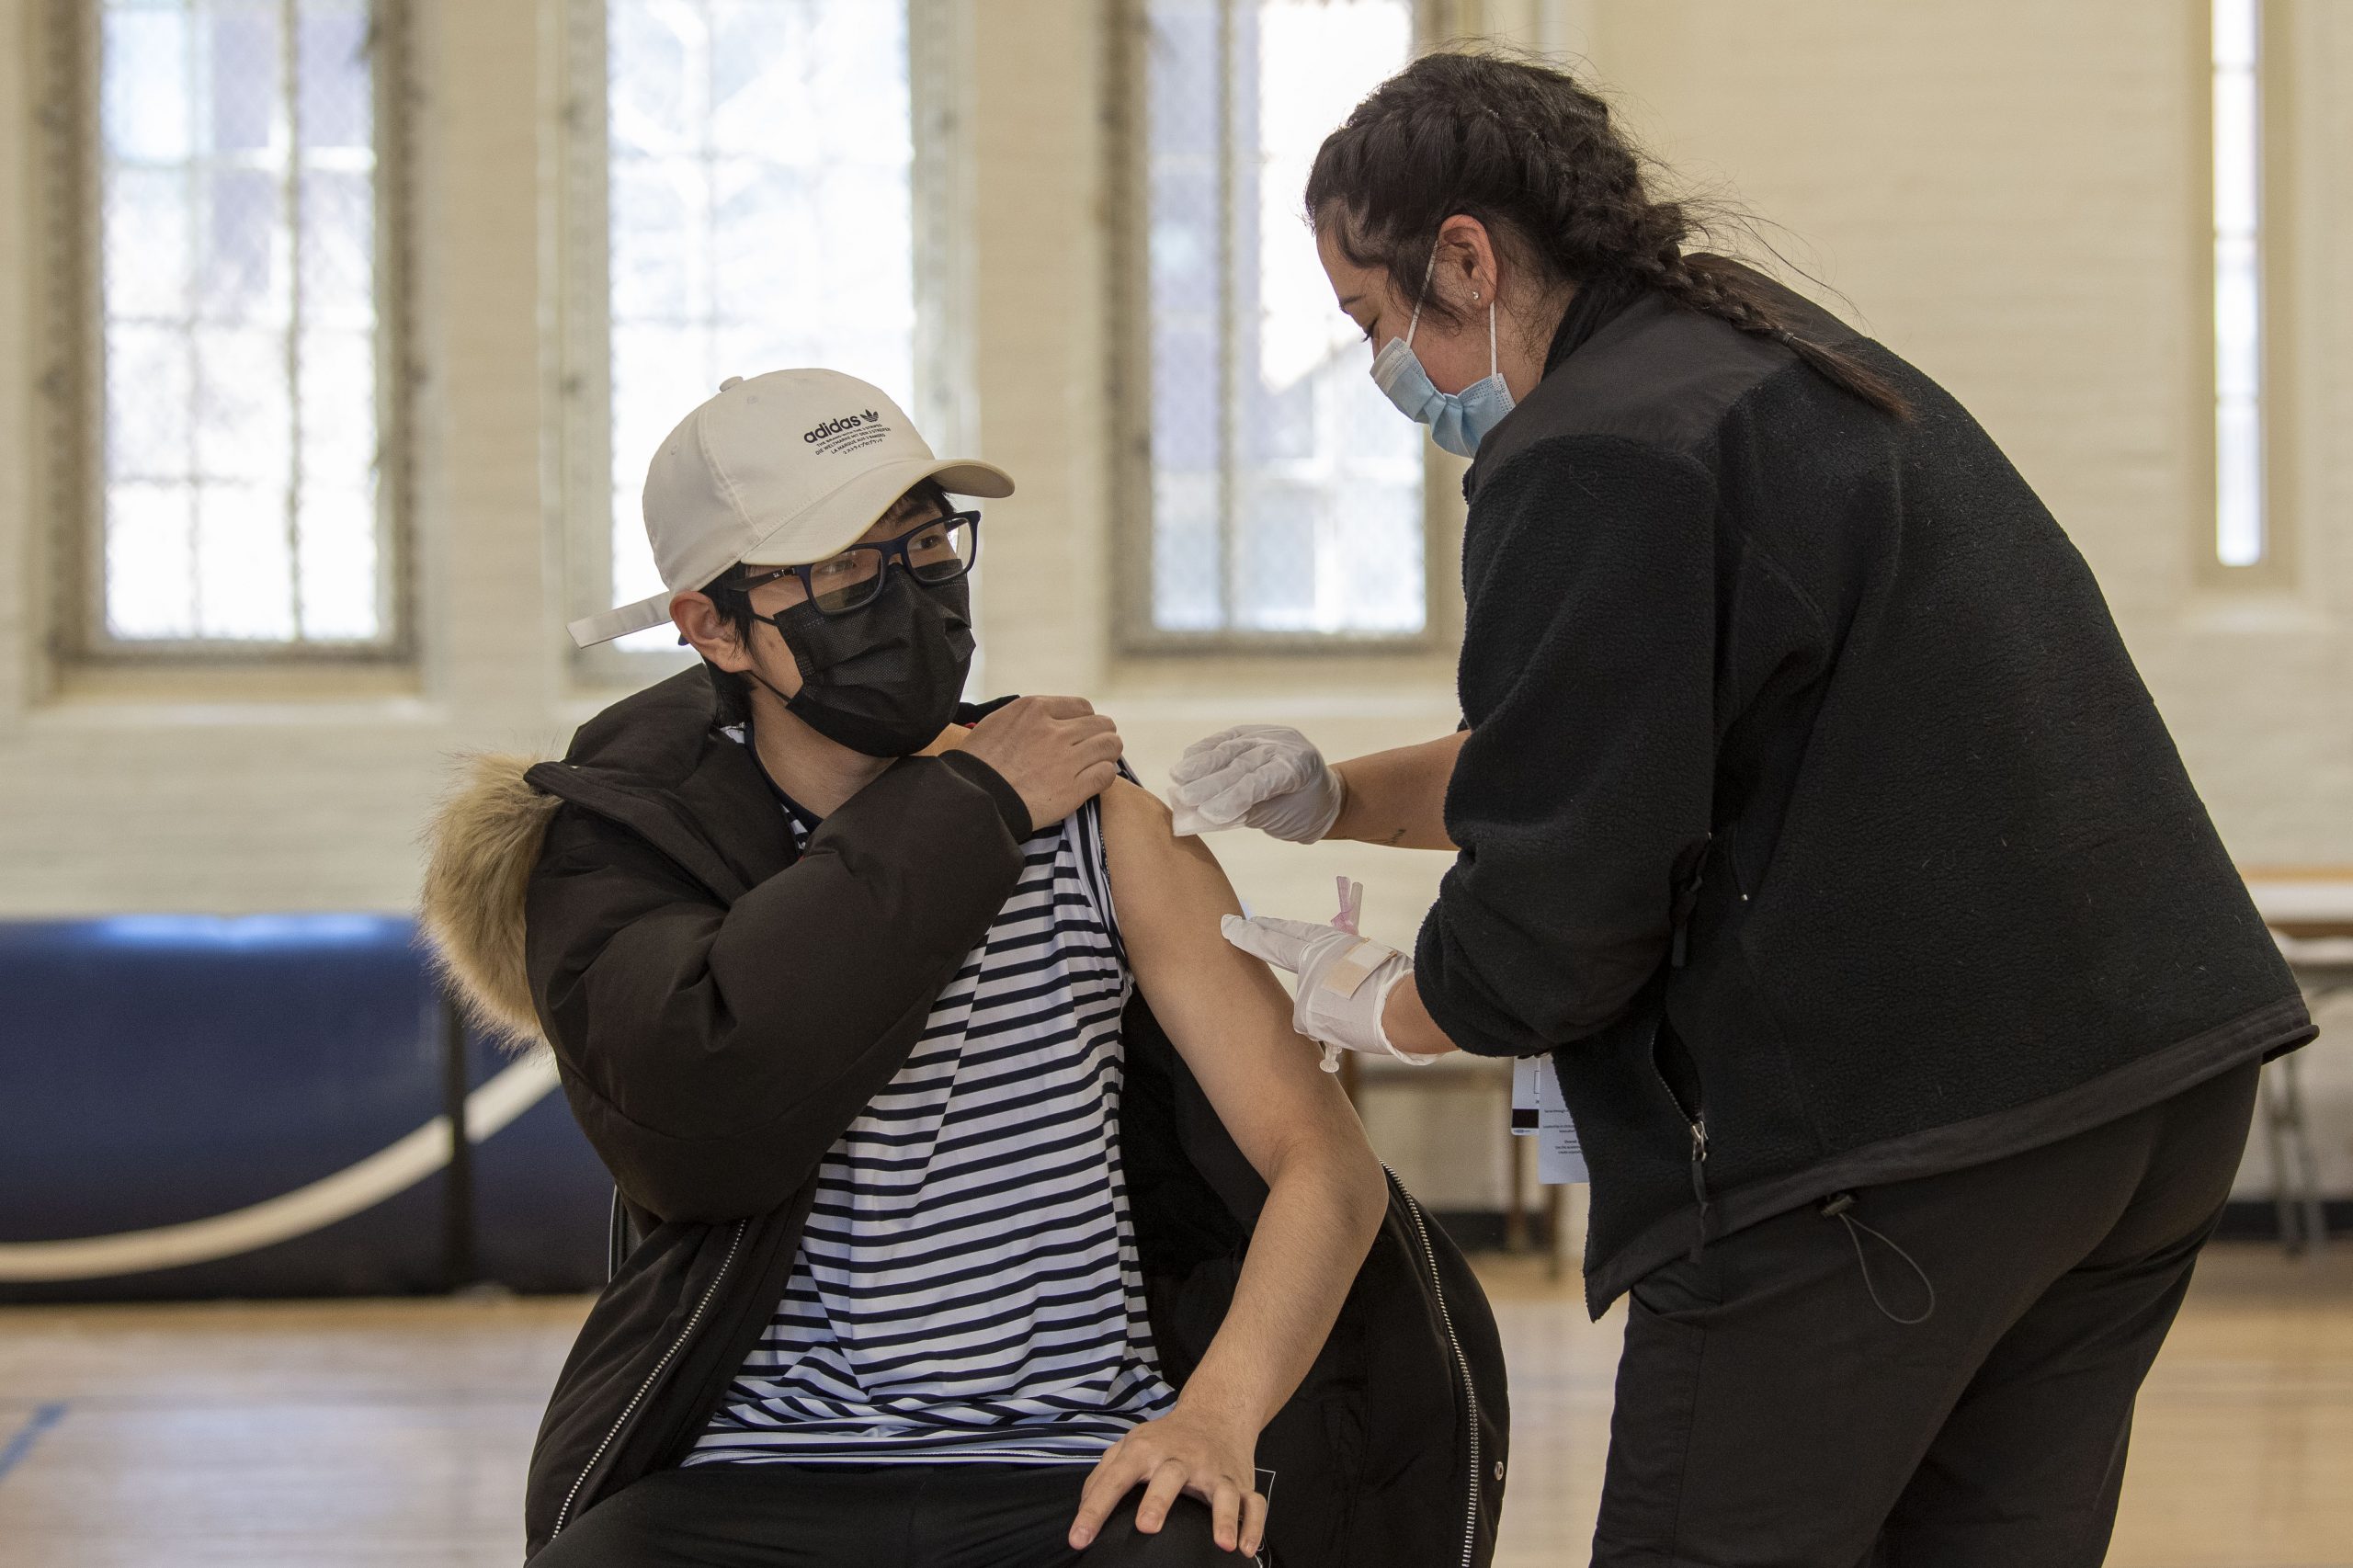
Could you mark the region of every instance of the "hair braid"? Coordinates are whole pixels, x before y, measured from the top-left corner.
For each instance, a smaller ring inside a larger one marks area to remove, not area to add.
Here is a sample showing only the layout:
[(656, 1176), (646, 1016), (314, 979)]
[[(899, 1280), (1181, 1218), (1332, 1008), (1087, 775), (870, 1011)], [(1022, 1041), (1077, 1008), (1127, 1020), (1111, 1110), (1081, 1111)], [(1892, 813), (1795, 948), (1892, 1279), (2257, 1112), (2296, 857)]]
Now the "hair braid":
[[(1651, 199), (1643, 155), (1614, 124), (1607, 104), (1558, 69), (1492, 54), (1440, 53), (1423, 57), (1376, 89), (1321, 146), (1306, 187), (1310, 220), (1336, 235), (1342, 255), (1402, 279), (1421, 278), (1435, 236), (1449, 215), (1477, 217), (1506, 249), (1553, 283), (1630, 278), (1682, 306), (1789, 347), (1824, 377), (1878, 409), (1902, 417), (1910, 412), (1900, 392), (1874, 368), (1843, 351), (1797, 334), (1753, 274), (1725, 257), (1686, 248), (1708, 223), (1683, 202)], [(1451, 324), (1460, 314), (1441, 298), (1422, 300), (1423, 313)]]

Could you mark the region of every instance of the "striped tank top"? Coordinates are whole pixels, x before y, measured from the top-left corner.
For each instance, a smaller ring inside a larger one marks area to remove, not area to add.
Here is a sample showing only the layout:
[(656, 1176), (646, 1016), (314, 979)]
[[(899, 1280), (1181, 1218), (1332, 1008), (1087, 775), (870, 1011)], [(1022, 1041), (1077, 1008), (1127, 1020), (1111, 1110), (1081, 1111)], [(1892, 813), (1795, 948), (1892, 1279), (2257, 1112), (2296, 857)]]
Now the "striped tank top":
[[(783, 1299), (685, 1462), (1090, 1462), (1128, 1430), (1174, 1404), (1150, 1339), (1117, 1139), (1122, 1070), (1120, 1016), (1132, 984), (1108, 894), (1098, 804), (1029, 837), (1017, 885), (979, 945), (942, 992), (904, 1065), (829, 1150)], [(804, 846), (814, 823), (787, 801), (796, 842)]]

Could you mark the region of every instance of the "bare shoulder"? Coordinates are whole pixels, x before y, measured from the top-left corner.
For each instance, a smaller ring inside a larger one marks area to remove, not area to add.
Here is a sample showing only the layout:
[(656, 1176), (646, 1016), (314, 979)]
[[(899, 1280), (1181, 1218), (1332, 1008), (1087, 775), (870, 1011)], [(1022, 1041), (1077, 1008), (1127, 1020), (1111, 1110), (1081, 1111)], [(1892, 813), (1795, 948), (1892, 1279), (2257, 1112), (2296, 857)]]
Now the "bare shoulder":
[(1216, 915), (1238, 911), (1239, 905), (1214, 855), (1198, 836), (1176, 836), (1170, 809), (1152, 792), (1125, 778), (1117, 780), (1099, 797), (1107, 859), (1114, 892), (1120, 897), (1122, 921), (1131, 927), (1163, 918), (1203, 926), (1214, 937)]
[(1125, 777), (1115, 779), (1099, 798), (1106, 836), (1116, 833), (1123, 837), (1132, 836), (1140, 846), (1150, 846), (1161, 840), (1174, 841), (1172, 812), (1156, 795)]

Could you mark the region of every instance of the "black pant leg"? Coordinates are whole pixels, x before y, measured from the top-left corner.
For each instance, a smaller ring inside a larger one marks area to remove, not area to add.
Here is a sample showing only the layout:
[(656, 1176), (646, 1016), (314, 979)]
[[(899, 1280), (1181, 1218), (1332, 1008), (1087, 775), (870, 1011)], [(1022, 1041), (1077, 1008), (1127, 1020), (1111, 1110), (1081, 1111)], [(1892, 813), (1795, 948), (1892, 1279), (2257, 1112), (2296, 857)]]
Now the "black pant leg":
[(2212, 1231), (2235, 1175), (2253, 1113), (2257, 1069), (2251, 1065), (2195, 1088), (2166, 1106), (2143, 1180), (2109, 1237), (2046, 1290), (1989, 1353), (1887, 1521), (1883, 1559), (1890, 1568), (1969, 1568), (1987, 1562), (2027, 1568), (2092, 1568), (2104, 1559), (2116, 1515), (2135, 1398), (2186, 1294), (2198, 1253)]
[[(1860, 1560), (1967, 1375), (1937, 1365), (1956, 1358), (1944, 1334), (1887, 1324), (1863, 1299), (1843, 1232), (1809, 1211), (1785, 1216), (1712, 1244), (1700, 1261), (1666, 1267), (1644, 1281), (1630, 1299), (1593, 1558), (1597, 1568), (1826, 1568)], [(1756, 1267), (1758, 1278), (1728, 1287), (1721, 1278), (1734, 1264)]]
[(530, 1568), (899, 1568), (907, 1563), (913, 1517), (910, 1506), (919, 1489), (921, 1467), (720, 1464), (654, 1471), (619, 1491), (581, 1516), (531, 1560)]
[(1134, 1528), (1134, 1518), (1143, 1490), (1135, 1487), (1108, 1516), (1096, 1540), (1084, 1552), (1073, 1551), (1066, 1540), (1091, 1466), (949, 1466), (928, 1467), (932, 1471), (915, 1506), (914, 1568), (1245, 1568), (1249, 1560), (1217, 1548), (1210, 1507), (1189, 1495), (1177, 1498), (1159, 1531), (1147, 1534)]
[(992, 1464), (927, 1466), (922, 1492), (915, 1503), (909, 1568), (1069, 1568), (1080, 1560), (1066, 1541), (1088, 1465), (1025, 1465)]
[[(2039, 1150), (1941, 1176), (1864, 1190), (1847, 1216), (1884, 1234), (1884, 1243), (1809, 1206), (1714, 1241), (1698, 1256), (1659, 1268), (1632, 1291), (1593, 1562), (1609, 1568), (1821, 1568), (1863, 1562), (1935, 1438), (1996, 1345), (2054, 1283), (2090, 1256), (2117, 1227), (2140, 1188), (2162, 1107)], [(1896, 1324), (1873, 1298), (1902, 1317), (1926, 1306), (1926, 1289), (1889, 1242), (1914, 1259), (1936, 1287), (1936, 1310), (1923, 1324)]]
[(1142, 1489), (1134, 1489), (1108, 1517), (1097, 1539), (1084, 1552), (1073, 1551), (1066, 1540), (1090, 1466), (932, 1465), (915, 1507), (911, 1568), (1245, 1568), (1248, 1560), (1217, 1548), (1209, 1506), (1190, 1497), (1178, 1498), (1159, 1533), (1144, 1534), (1132, 1528)]
[(1244, 1568), (1249, 1560), (1217, 1548), (1210, 1507), (1191, 1497), (1177, 1498), (1160, 1531), (1147, 1535), (1133, 1528), (1141, 1487), (1116, 1506), (1093, 1544), (1082, 1554), (1066, 1543), (1090, 1466), (991, 1464), (710, 1464), (654, 1472), (585, 1513), (532, 1561), (532, 1568)]
[(1191, 1496), (1180, 1496), (1172, 1506), (1159, 1532), (1148, 1535), (1134, 1528), (1135, 1513), (1142, 1494), (1141, 1489), (1132, 1492), (1110, 1515), (1097, 1540), (1076, 1562), (1080, 1568), (1245, 1568), (1252, 1560), (1220, 1548), (1215, 1541), (1213, 1515), (1209, 1506)]

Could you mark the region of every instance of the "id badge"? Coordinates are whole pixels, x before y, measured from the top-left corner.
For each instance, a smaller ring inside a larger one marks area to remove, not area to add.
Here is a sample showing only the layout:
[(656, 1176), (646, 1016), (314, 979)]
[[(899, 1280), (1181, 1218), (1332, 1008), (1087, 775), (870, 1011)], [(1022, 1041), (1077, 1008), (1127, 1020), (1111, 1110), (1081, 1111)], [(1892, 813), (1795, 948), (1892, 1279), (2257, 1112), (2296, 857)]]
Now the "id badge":
[(1552, 1057), (1545, 1056), (1515, 1059), (1510, 1131), (1514, 1135), (1538, 1138), (1538, 1180), (1546, 1186), (1589, 1182), (1590, 1176), (1577, 1133), (1562, 1095)]

